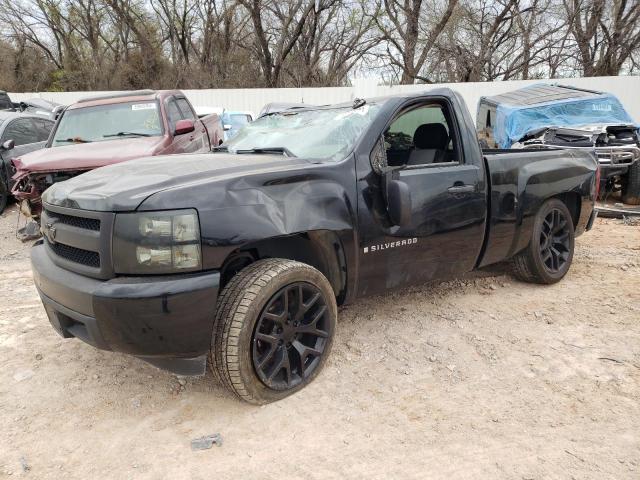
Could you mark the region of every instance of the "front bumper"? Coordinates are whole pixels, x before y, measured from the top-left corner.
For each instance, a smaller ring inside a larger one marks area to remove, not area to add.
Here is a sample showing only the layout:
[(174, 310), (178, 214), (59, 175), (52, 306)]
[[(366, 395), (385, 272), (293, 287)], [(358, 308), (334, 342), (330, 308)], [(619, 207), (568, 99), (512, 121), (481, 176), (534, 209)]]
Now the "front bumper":
[(220, 276), (218, 272), (213, 272), (167, 276), (129, 277), (119, 277), (105, 281), (93, 279), (64, 269), (54, 264), (41, 243), (32, 247), (31, 258), (34, 280), (52, 326), (64, 338), (75, 337), (97, 348), (126, 353), (143, 359), (161, 368), (183, 375), (193, 375), (204, 374), (207, 355), (210, 347)]

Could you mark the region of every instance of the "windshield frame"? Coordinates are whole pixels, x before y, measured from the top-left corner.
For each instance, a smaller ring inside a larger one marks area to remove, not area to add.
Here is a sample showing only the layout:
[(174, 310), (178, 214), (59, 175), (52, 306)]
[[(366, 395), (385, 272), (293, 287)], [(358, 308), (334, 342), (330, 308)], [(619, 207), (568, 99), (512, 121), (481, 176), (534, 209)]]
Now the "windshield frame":
[(95, 105), (90, 105), (74, 108), (65, 108), (60, 114), (52, 130), (49, 138), (44, 148), (50, 148), (63, 146), (76, 145), (80, 143), (61, 143), (56, 145), (55, 138), (59, 127), (63, 120), (64, 116), (74, 111), (89, 108), (102, 107), (125, 104), (146, 103), (154, 103), (156, 104), (159, 117), (160, 133), (156, 135), (141, 137), (133, 136), (128, 136), (104, 138), (103, 140), (92, 142), (90, 143), (101, 143), (105, 141), (116, 141), (128, 138), (156, 138), (165, 136), (166, 132), (165, 121), (165, 116), (163, 106), (159, 99), (155, 97), (155, 99), (146, 101), (142, 100), (129, 100), (117, 102), (112, 102)]
[[(315, 112), (321, 112), (333, 110), (345, 110), (343, 111), (355, 110), (365, 107), (377, 107), (377, 110), (369, 120), (368, 124), (353, 140), (349, 149), (339, 156), (335, 155), (326, 157), (297, 156), (304, 159), (320, 163), (336, 163), (341, 162), (353, 155), (356, 150), (371, 127), (380, 115), (386, 102), (379, 99), (374, 99), (354, 108), (352, 102), (319, 106), (311, 105), (307, 108), (295, 108), (269, 113), (255, 119), (251, 122), (243, 127), (242, 130), (262, 120), (266, 117), (272, 117), (282, 115), (294, 115), (302, 113)], [(242, 155), (246, 153), (237, 153), (226, 148), (218, 150), (235, 155)], [(237, 135), (224, 143), (219, 147), (228, 147), (228, 143), (237, 139)], [(273, 145), (271, 148), (287, 148), (287, 145)], [(268, 146), (254, 146), (254, 148), (260, 149), (262, 148), (267, 149), (271, 147)], [(287, 155), (282, 158), (292, 158)], [(246, 150), (242, 148), (238, 150)]]

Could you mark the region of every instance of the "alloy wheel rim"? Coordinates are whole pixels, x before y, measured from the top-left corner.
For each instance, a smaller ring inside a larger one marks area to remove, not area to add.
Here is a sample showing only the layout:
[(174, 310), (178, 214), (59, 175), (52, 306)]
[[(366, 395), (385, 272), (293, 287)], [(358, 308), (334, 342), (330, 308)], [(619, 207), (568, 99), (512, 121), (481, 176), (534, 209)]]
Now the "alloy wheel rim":
[(318, 367), (329, 338), (329, 311), (322, 292), (314, 285), (304, 282), (297, 282), (286, 286), (273, 295), (263, 310), (256, 324), (252, 340), (252, 359), (254, 368), (262, 383), (273, 390), (288, 390), (299, 385), (309, 378)]
[(543, 221), (540, 237), (540, 256), (546, 270), (551, 273), (557, 273), (561, 271), (568, 262), (570, 251), (570, 240), (568, 220), (561, 211), (557, 209), (552, 209), (545, 217)]

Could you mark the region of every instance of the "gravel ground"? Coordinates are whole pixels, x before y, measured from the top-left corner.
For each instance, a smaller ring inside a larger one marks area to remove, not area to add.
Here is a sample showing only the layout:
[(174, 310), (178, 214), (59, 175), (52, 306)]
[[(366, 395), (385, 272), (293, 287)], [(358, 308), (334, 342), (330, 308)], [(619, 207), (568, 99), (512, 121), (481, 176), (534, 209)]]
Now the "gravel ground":
[[(573, 267), (562, 283), (548, 287), (528, 285), (498, 271), (365, 299), (341, 309), (337, 337), (327, 367), (314, 383), (295, 396), (261, 408), (243, 404), (215, 384), (210, 374), (203, 378), (182, 379), (125, 355), (99, 351), (76, 340), (62, 340), (50, 327), (32, 284), (27, 246), (14, 239), (17, 212), (14, 206), (0, 218), (0, 472), (0, 478), (77, 479), (334, 478), (640, 479), (640, 227), (617, 220), (598, 220), (593, 231), (579, 238)], [(209, 450), (191, 451), (191, 439), (219, 432), (225, 443)]]

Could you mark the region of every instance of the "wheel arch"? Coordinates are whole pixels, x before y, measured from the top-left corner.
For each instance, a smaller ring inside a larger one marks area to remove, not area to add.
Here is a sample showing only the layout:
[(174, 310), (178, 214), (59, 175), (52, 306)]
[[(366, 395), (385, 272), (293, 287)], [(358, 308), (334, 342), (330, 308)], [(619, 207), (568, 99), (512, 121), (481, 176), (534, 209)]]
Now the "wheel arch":
[(249, 243), (245, 245), (228, 255), (221, 268), (221, 289), (225, 286), (239, 271), (258, 260), (269, 258), (281, 258), (298, 261), (316, 268), (328, 279), (334, 291), (338, 304), (342, 303), (345, 299), (347, 287), (347, 267), (344, 247), (337, 233), (329, 230), (315, 230), (288, 235), (278, 236)]

